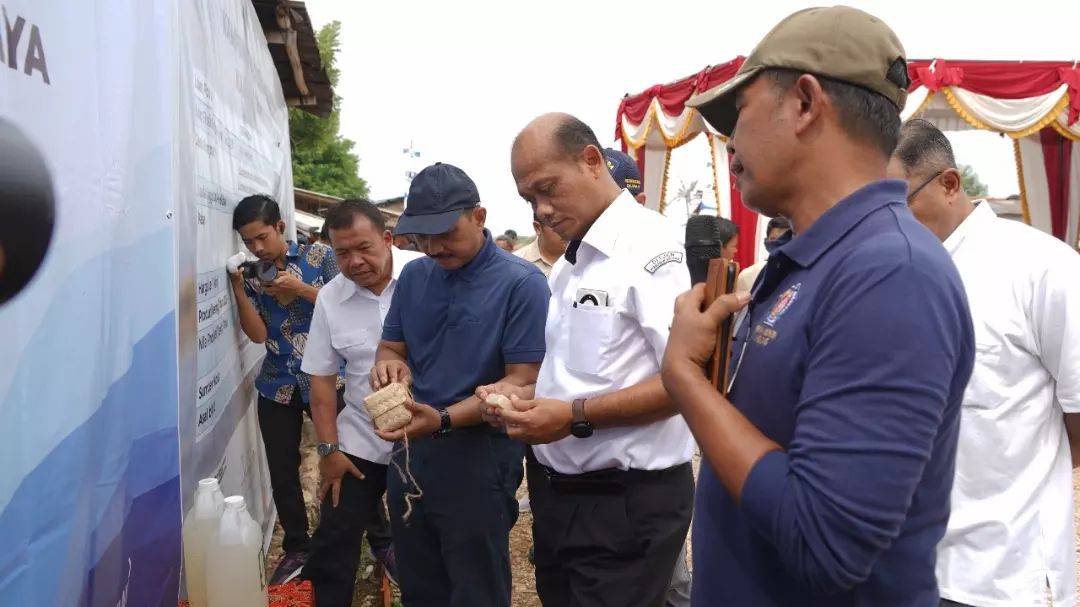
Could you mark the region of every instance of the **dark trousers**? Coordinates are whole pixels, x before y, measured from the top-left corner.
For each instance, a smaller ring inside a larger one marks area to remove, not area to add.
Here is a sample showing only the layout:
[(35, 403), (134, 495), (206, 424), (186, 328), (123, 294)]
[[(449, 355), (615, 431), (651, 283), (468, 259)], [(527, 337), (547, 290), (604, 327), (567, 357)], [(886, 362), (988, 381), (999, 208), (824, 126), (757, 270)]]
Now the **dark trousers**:
[(961, 603), (956, 602), (946, 599), (941, 599), (940, 607), (973, 607), (968, 605)]
[(388, 515), (385, 508), (381, 502), (377, 506), (377, 518), (368, 525), (366, 529), (368, 543), (373, 552), (377, 555), (380, 551), (384, 551), (390, 548), (392, 544), (392, 534)]
[(690, 464), (685, 464), (662, 471), (645, 473), (613, 471), (568, 477), (557, 485), (548, 477), (548, 471), (529, 455), (527, 469), (533, 524), (537, 591), (543, 605), (555, 607), (663, 607), (676, 561), (685, 542), (692, 513), (694, 483)]
[[(269, 471), (273, 499), (284, 533), (282, 549), (287, 552), (308, 552), (310, 544), (307, 514), (299, 476), (300, 452), (304, 412), (310, 416), (310, 408), (302, 399), (301, 390), (296, 386), (290, 404), (281, 404), (260, 395), (257, 404), (258, 419)], [(343, 391), (338, 390), (338, 413), (344, 408)]]
[[(410, 469), (424, 495), (413, 501), (411, 517), (406, 524), (402, 519), (405, 510), (404, 493), (414, 489), (405, 484), (393, 465), (388, 471), (388, 501), (404, 607), (509, 607), (511, 596), (511, 573), (509, 555), (509, 533), (517, 518), (516, 490), (522, 479), (523, 445), (487, 428), (475, 427), (452, 431), (443, 437), (418, 439), (410, 443)], [(395, 450), (394, 460), (404, 469), (406, 460), (402, 446)]]
[[(355, 579), (361, 556), (361, 548), (364, 531), (372, 527), (381, 527), (381, 502), (386, 486), (387, 466), (375, 463), (345, 454), (364, 476), (362, 480), (346, 473), (342, 479), (338, 507), (333, 507), (329, 493), (321, 506), (320, 523), (312, 538), (310, 555), (304, 568), (303, 577), (313, 582), (316, 607), (349, 607), (352, 603)], [(369, 536), (369, 544), (375, 540)]]

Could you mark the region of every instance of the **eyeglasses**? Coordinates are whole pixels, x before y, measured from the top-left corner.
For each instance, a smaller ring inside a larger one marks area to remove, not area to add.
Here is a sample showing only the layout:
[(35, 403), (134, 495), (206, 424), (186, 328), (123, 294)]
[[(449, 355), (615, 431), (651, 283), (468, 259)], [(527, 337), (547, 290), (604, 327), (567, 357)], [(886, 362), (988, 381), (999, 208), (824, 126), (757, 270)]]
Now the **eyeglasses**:
[(910, 204), (914, 197), (923, 189), (932, 182), (943, 174), (946, 170), (941, 170), (931, 176), (923, 182), (917, 187), (909, 192), (907, 199), (908, 204)]

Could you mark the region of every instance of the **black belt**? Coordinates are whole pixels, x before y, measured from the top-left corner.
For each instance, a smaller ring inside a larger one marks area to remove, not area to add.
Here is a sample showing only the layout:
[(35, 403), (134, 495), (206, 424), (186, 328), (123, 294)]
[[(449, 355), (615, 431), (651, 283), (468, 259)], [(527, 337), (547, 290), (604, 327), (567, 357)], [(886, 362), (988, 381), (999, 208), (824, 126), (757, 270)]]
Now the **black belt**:
[(611, 495), (624, 493), (628, 485), (658, 482), (685, 472), (690, 463), (681, 464), (665, 469), (656, 470), (622, 469), (612, 468), (578, 474), (562, 474), (533, 460), (543, 471), (553, 492), (560, 494), (576, 494)]

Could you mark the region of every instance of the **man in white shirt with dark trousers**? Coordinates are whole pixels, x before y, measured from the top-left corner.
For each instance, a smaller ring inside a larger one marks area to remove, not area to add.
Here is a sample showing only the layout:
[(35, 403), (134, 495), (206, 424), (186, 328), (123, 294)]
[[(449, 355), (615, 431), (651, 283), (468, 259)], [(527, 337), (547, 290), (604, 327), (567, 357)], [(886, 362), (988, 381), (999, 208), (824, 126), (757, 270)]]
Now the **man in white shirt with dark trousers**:
[(963, 190), (950, 143), (936, 127), (921, 119), (906, 122), (889, 168), (890, 177), (907, 180), (909, 206), (917, 218), (943, 241), (962, 277), (974, 322), (976, 351), (974, 369), (963, 399), (950, 518), (946, 533), (938, 547), (937, 576), (943, 606), (1012, 607), (1022, 605), (1044, 605), (1048, 595), (1056, 606), (1077, 604), (1071, 450), (1080, 440), (1080, 256), (1064, 243), (1027, 225), (997, 217), (987, 202), (972, 202)]
[[(317, 299), (301, 368), (311, 376), (311, 415), (319, 442), (321, 521), (312, 539), (311, 552), (304, 569), (304, 577), (313, 582), (317, 607), (346, 607), (351, 606), (364, 531), (378, 524), (392, 444), (377, 437), (362, 400), (372, 392), (368, 378), (382, 334), (382, 325), (404, 265), (424, 255), (397, 249), (378, 209), (366, 200), (344, 200), (330, 209), (326, 218), (332, 248), (342, 273), (323, 287)], [(343, 361), (346, 366), (345, 408), (338, 415), (334, 381)], [(394, 561), (369, 533), (369, 542), (387, 566)]]
[(662, 606), (689, 526), (693, 500), (692, 437), (661, 384), (659, 373), (677, 295), (690, 287), (683, 252), (665, 218), (645, 208), (612, 180), (604, 153), (593, 131), (578, 119), (564, 114), (547, 114), (531, 122), (516, 138), (510, 163), (519, 192), (540, 220), (569, 242), (566, 254), (554, 265), (548, 282), (552, 292), (546, 324), (547, 351), (534, 390), (513, 391), (514, 410), (499, 413), (509, 435), (533, 445), (526, 469), (533, 513), (537, 591), (544, 605), (583, 607), (606, 605)]

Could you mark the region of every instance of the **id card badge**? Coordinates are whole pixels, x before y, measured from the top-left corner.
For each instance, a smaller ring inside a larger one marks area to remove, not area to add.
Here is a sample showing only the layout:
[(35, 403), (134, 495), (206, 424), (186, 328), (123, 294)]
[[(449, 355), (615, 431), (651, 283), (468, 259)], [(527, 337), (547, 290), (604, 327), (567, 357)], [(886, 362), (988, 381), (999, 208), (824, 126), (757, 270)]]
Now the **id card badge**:
[(609, 307), (610, 303), (609, 299), (609, 295), (606, 291), (582, 288), (577, 290), (574, 299), (574, 307), (586, 306)]

